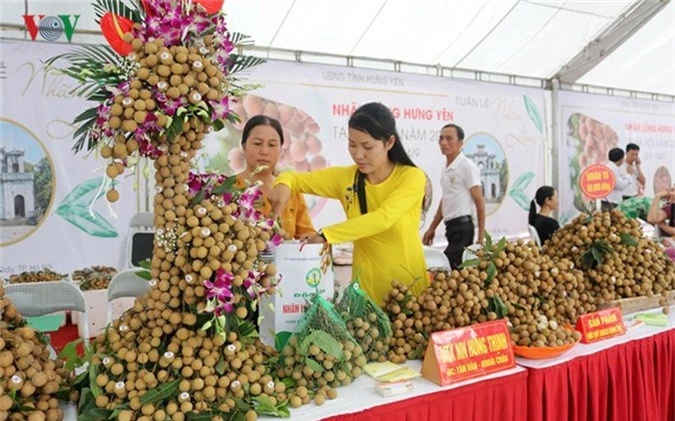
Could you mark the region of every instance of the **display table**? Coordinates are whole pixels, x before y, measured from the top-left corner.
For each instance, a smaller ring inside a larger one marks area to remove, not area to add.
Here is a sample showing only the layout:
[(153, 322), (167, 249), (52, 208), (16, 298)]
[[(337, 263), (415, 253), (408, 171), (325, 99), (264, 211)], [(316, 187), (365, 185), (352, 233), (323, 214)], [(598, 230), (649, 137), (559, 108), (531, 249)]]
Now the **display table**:
[[(515, 368), (478, 379), (474, 379), (442, 388), (422, 378), (412, 380), (414, 387), (411, 393), (390, 397), (383, 397), (374, 390), (375, 381), (367, 375), (360, 376), (352, 385), (338, 388), (338, 398), (321, 406), (310, 404), (291, 411), (291, 420), (312, 421), (320, 420), (329, 421), (354, 421), (358, 420), (381, 421), (425, 421), (449, 419), (467, 421), (474, 420), (481, 421), (494, 420), (505, 421), (510, 420), (517, 421), (525, 419), (527, 411), (526, 389), (527, 385), (527, 372), (522, 367)], [(405, 365), (417, 371), (421, 370), (421, 361), (410, 361)], [(275, 419), (263, 417), (259, 419), (270, 420)]]
[[(670, 421), (675, 420), (675, 324), (672, 316), (668, 327), (655, 327), (642, 324), (628, 329), (625, 335), (592, 344), (578, 344), (573, 350), (557, 359), (543, 360), (516, 359), (519, 365), (528, 367), (528, 421), (546, 421), (561, 420), (580, 421), (631, 420)], [(627, 316), (625, 320), (629, 326), (633, 321), (633, 316)]]

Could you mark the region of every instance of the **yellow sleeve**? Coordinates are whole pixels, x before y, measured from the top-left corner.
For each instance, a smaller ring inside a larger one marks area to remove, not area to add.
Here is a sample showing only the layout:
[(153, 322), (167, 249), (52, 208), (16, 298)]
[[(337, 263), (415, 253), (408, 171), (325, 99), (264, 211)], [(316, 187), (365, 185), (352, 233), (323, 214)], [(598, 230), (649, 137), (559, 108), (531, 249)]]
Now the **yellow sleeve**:
[(387, 230), (398, 221), (406, 213), (416, 206), (421, 206), (421, 201), (424, 195), (426, 179), (424, 173), (415, 167), (413, 170), (404, 172), (401, 178), (387, 198), (377, 209), (340, 223), (324, 228), (323, 232), (328, 242), (336, 244), (352, 241), (375, 235)]
[(343, 194), (342, 185), (344, 185), (345, 177), (351, 172), (353, 177), (355, 170), (353, 167), (332, 167), (320, 171), (302, 172), (303, 173), (291, 171), (282, 173), (275, 180), (274, 186), (281, 184), (287, 185), (293, 192), (297, 192), (314, 195), (327, 198), (331, 198), (340, 200)]
[(295, 229), (295, 233), (294, 235), (295, 239), (300, 239), (308, 235), (312, 235), (316, 233), (316, 231), (312, 223), (306, 203), (304, 198), (301, 193), (297, 193), (297, 205), (296, 210)]

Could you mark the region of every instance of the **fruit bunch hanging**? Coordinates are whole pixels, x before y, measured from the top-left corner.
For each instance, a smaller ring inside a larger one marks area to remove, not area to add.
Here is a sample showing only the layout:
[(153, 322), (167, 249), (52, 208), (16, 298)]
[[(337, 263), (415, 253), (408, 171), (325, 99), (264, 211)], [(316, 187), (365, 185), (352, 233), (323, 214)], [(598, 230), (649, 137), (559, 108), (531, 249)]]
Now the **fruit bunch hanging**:
[(67, 380), (69, 376), (62, 360), (50, 358), (50, 353), (46, 346), (47, 341), (45, 337), (28, 326), (11, 301), (5, 294), (4, 288), (0, 284), (0, 420), (39, 420), (56, 421), (64, 419), (63, 411), (59, 407), (58, 396), (68, 396)]
[[(221, 128), (226, 120), (236, 120), (228, 106), (244, 89), (232, 74), (262, 61), (231, 53), (234, 43), (245, 38), (228, 32), (220, 9), (222, 1), (143, 0), (139, 8), (123, 1), (101, 0), (93, 4), (105, 36), (112, 47), (87, 47), (51, 60), (67, 59), (72, 65), (64, 71), (82, 82), (81, 92), (101, 104), (77, 117), (76, 151), (86, 146), (108, 161), (106, 175), (115, 179), (141, 156), (154, 161), (156, 193), (153, 200), (155, 235), (150, 270), (150, 291), (136, 300), (134, 306), (97, 338), (87, 353), (89, 375), (78, 378), (74, 387), (82, 392), (80, 414), (125, 420), (183, 419), (255, 419), (258, 414), (288, 415), (285, 385), (276, 381), (265, 362), (275, 350), (262, 345), (256, 337), (254, 311), (261, 296), (273, 292), (280, 279), (273, 264), (265, 264), (258, 256), (281, 241), (277, 225), (254, 208), (262, 193), (257, 184), (238, 188), (233, 177), (190, 171), (191, 163), (209, 130)], [(111, 203), (119, 197), (113, 188), (106, 196)]]

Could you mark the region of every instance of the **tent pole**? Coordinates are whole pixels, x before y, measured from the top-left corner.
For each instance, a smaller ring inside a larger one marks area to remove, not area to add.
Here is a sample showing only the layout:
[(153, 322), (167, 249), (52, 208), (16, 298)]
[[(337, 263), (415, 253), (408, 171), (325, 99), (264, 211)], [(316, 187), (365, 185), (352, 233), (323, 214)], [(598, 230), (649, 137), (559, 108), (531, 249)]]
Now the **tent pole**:
[(555, 78), (551, 80), (551, 106), (552, 110), (551, 127), (551, 164), (552, 184), (556, 190), (560, 191), (559, 169), (560, 137), (559, 118), (560, 120), (559, 103), (559, 91), (560, 85), (559, 80)]

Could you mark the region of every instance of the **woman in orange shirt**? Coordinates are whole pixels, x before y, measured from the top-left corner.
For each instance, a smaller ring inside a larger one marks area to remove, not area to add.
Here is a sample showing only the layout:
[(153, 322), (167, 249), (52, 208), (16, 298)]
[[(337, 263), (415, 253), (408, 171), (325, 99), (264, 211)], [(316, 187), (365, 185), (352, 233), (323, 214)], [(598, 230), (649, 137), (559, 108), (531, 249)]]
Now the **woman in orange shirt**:
[[(271, 189), (276, 178), (276, 167), (284, 141), (283, 132), (280, 122), (273, 118), (262, 115), (256, 115), (248, 120), (243, 130), (241, 143), (246, 163), (246, 169), (237, 175), (237, 181), (240, 186), (244, 185), (246, 181), (263, 183), (260, 187), (263, 194), (263, 200), (261, 205), (256, 208), (269, 218), (272, 214), (270, 204), (267, 199), (267, 194)], [(301, 239), (316, 233), (310, 218), (306, 203), (301, 193), (294, 193), (288, 205), (279, 218), (286, 238)]]

